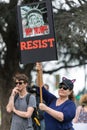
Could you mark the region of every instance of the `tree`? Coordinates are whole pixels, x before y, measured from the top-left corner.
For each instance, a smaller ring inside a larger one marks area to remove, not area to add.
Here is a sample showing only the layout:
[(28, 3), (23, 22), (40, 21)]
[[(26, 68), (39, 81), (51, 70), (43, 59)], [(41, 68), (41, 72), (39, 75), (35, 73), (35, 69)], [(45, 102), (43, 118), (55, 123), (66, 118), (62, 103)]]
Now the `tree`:
[[(86, 46), (87, 40), (87, 35), (86, 37), (87, 28), (86, 30), (87, 24), (87, 10), (86, 12), (87, 4), (87, 0), (78, 0), (78, 5), (75, 0), (69, 1), (70, 0), (65, 0), (65, 4), (66, 4), (68, 8), (67, 9), (64, 7), (64, 3), (61, 3), (61, 1), (55, 0), (53, 0), (54, 18), (55, 31), (57, 44), (58, 50), (58, 56), (63, 58), (59, 58), (58, 63), (58, 68), (47, 72), (43, 71), (46, 73), (51, 73), (60, 69), (65, 68), (78, 66), (82, 65), (87, 64), (86, 58), (87, 56), (87, 44)], [(9, 95), (9, 90), (13, 87), (11, 84), (11, 79), (14, 73), (18, 72), (23, 72), (27, 74), (30, 78), (31, 81), (31, 77), (30, 73), (34, 66), (34, 64), (29, 64), (21, 66), (19, 57), (18, 42), (18, 34), (17, 36), (18, 30), (17, 23), (16, 21), (17, 17), (16, 12), (16, 8), (17, 4), (19, 4), (24, 3), (24, 4), (38, 1), (40, 0), (11, 0), (7, 3), (2, 1), (0, 3), (0, 91), (0, 98), (1, 102), (0, 102), (2, 113), (2, 124), (1, 129), (4, 130), (8, 130), (9, 128), (8, 124), (9, 119), (9, 115), (7, 115), (5, 108)], [(73, 62), (74, 60), (74, 65), (72, 64)]]
[(86, 29), (87, 23), (87, 18), (86, 20), (87, 13), (86, 9), (87, 5), (87, 0), (76, 0), (78, 1), (72, 0), (74, 1), (65, 0), (65, 3), (59, 0), (52, 0), (53, 4), (53, 9), (55, 13), (54, 14), (54, 21), (55, 33), (57, 44), (58, 57), (58, 61), (57, 64), (58, 68), (55, 69), (55, 66), (53, 70), (44, 71), (44, 73), (48, 73), (52, 74), (52, 73), (60, 70), (61, 69), (66, 68), (64, 69), (83, 66), (87, 64), (87, 58), (86, 60), (87, 55), (87, 51), (86, 53), (87, 47), (87, 27)]
[[(87, 32), (87, 18), (86, 20), (87, 13), (86, 9), (87, 5), (87, 1), (85, 0), (77, 0), (77, 5), (75, 0), (71, 1), (65, 0), (65, 3), (66, 4), (59, 2), (61, 3), (59, 8), (56, 7), (57, 3), (57, 0), (54, 8), (55, 9), (56, 9), (58, 13), (57, 12), (54, 16), (55, 28), (56, 36), (58, 44), (59, 50), (58, 48), (58, 52), (59, 56), (62, 56), (62, 59), (64, 59), (60, 61), (64, 63), (66, 68), (69, 67), (78, 66), (82, 65), (87, 64), (87, 59), (86, 61), (87, 54), (86, 49), (87, 51), (87, 36), (86, 38)], [(75, 64), (73, 66), (69, 64), (71, 63), (72, 64), (73, 60)], [(65, 4), (67, 5), (67, 11), (64, 7)]]
[[(33, 68), (34, 64), (28, 64), (22, 67), (21, 66), (19, 56), (19, 52), (17, 44), (18, 44), (18, 37), (17, 33), (18, 33), (17, 23), (16, 19), (17, 19), (16, 7), (18, 2), (21, 2), (17, 0), (10, 0), (10, 2), (8, 3), (4, 2), (0, 2), (0, 46), (1, 44), (0, 53), (0, 91), (0, 97), (1, 103), (0, 101), (2, 117), (2, 122), (1, 129), (4, 130), (9, 129), (8, 123), (9, 125), (10, 121), (9, 115), (7, 115), (6, 110), (5, 108), (7, 103), (10, 92), (8, 91), (13, 88), (12, 84), (11, 83), (12, 76), (17, 72), (23, 72), (27, 74), (31, 81), (31, 78), (30, 73)], [(24, 3), (27, 3), (28, 1), (29, 0), (25, 0)], [(32, 0), (31, 1), (28, 2), (32, 2)]]

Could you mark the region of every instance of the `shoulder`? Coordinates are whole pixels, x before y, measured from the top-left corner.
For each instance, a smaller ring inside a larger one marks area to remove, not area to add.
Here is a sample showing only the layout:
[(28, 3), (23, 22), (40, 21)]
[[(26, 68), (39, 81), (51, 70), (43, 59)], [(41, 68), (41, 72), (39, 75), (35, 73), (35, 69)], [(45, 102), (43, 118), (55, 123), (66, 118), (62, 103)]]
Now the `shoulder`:
[(75, 106), (75, 102), (71, 100), (67, 100), (66, 103), (69, 104), (74, 104)]
[(82, 109), (82, 106), (78, 106), (77, 109)]
[(32, 94), (28, 93), (27, 95), (27, 99), (28, 98), (31, 100), (35, 100), (36, 98), (34, 94)]
[(27, 94), (27, 95), (29, 102), (28, 101), (28, 106), (35, 107), (36, 107), (36, 98), (34, 94), (29, 94), (31, 93)]
[(66, 105), (68, 108), (69, 106), (72, 110), (73, 108), (76, 109), (76, 105), (75, 102), (72, 101), (72, 100), (68, 100), (63, 104)]
[(35, 95), (34, 94), (30, 94), (30, 98), (35, 98)]
[(78, 106), (77, 109), (78, 112), (80, 112), (82, 108), (82, 106)]

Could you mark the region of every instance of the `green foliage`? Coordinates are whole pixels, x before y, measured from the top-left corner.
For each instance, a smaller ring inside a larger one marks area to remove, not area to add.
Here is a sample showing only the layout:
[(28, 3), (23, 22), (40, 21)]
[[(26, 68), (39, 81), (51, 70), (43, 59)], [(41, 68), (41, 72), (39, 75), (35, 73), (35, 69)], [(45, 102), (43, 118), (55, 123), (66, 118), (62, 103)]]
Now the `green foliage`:
[[(55, 28), (57, 41), (58, 43), (58, 54), (64, 59), (66, 59), (67, 63), (69, 63), (73, 61), (79, 62), (77, 63), (80, 65), (82, 65), (87, 63), (86, 56), (87, 58), (87, 51), (86, 53), (87, 47), (87, 41), (86, 34), (87, 30), (86, 26), (87, 28), (87, 24), (86, 20), (87, 22), (86, 16), (87, 18), (87, 9), (86, 11), (87, 5), (87, 1), (83, 2), (83, 0), (82, 0), (80, 4), (78, 0), (79, 6), (76, 6), (75, 2), (74, 1), (75, 6), (73, 6), (68, 0), (68, 4), (69, 8), (68, 10), (64, 9), (57, 9), (58, 11), (59, 12), (55, 14), (54, 17)], [(68, 60), (67, 58), (68, 56)]]

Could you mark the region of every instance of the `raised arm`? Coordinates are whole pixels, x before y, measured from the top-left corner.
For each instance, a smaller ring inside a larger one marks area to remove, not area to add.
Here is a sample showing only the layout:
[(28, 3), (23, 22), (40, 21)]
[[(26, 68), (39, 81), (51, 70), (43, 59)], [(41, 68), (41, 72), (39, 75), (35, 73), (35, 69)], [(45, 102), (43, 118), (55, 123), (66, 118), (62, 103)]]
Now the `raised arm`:
[(11, 96), (9, 98), (8, 105), (7, 103), (6, 109), (8, 113), (12, 112), (13, 111), (14, 103), (14, 98), (17, 93), (19, 93), (18, 90), (18, 88), (16, 86), (12, 91)]

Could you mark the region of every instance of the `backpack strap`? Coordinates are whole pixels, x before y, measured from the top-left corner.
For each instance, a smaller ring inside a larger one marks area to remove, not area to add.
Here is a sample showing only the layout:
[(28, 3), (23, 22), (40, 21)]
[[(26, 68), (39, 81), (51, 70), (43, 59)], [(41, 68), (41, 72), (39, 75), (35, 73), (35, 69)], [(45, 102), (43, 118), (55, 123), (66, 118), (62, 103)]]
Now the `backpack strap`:
[(19, 94), (17, 93), (14, 98), (14, 104), (17, 98), (18, 98)]
[[(33, 95), (29, 93), (26, 95), (26, 99), (27, 105), (29, 104), (30, 96)], [(36, 110), (36, 108), (33, 109)]]
[(29, 104), (29, 100), (31, 95), (29, 92), (26, 97), (27, 106)]

